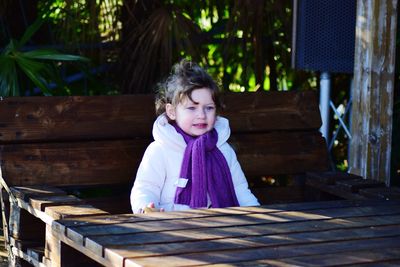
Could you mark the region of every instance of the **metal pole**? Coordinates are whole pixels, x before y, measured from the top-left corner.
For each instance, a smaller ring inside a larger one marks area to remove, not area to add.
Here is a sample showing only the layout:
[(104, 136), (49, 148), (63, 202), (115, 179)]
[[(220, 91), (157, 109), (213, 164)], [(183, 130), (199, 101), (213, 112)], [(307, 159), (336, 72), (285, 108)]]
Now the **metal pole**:
[(329, 144), (329, 112), (330, 90), (330, 74), (327, 72), (322, 72), (320, 76), (320, 108), (322, 121), (322, 125), (320, 129), (320, 131), (325, 139), (326, 139), (326, 143)]

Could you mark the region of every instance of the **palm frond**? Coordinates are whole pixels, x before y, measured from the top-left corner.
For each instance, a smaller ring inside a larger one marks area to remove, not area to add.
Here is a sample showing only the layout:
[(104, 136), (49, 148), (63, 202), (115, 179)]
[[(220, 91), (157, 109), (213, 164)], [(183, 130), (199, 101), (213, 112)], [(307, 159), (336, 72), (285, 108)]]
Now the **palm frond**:
[(81, 61), (87, 62), (91, 61), (87, 58), (82, 56), (66, 54), (61, 53), (55, 50), (45, 49), (37, 49), (39, 50), (35, 50), (22, 53), (24, 57), (34, 59), (50, 60), (59, 61)]
[[(129, 38), (127, 38), (121, 51), (121, 65), (124, 69), (121, 76), (130, 77), (121, 83), (125, 93), (139, 93), (152, 92), (156, 83), (163, 77), (167, 75), (173, 63), (178, 60), (177, 56), (181, 53), (195, 57), (199, 57), (199, 44), (194, 43), (194, 36), (199, 35), (200, 31), (199, 27), (191, 20), (184, 15), (182, 10), (171, 4), (162, 4), (150, 7), (154, 8), (148, 17), (129, 31)], [(139, 21), (135, 17), (131, 21)]]

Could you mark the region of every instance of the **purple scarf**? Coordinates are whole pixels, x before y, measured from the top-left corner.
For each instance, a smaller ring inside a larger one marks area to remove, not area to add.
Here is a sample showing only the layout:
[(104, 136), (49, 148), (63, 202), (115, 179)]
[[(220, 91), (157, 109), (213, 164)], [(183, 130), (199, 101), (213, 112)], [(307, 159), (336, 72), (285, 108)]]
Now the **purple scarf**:
[(239, 206), (233, 186), (231, 174), (225, 158), (221, 151), (217, 147), (218, 134), (215, 129), (198, 137), (194, 137), (187, 134), (177, 125), (173, 124), (178, 133), (182, 135), (187, 145), (185, 151), (180, 174), (180, 178), (186, 178), (188, 181), (185, 187), (177, 187), (174, 203), (188, 205), (192, 208), (196, 208), (207, 207), (207, 193), (209, 194), (213, 208)]

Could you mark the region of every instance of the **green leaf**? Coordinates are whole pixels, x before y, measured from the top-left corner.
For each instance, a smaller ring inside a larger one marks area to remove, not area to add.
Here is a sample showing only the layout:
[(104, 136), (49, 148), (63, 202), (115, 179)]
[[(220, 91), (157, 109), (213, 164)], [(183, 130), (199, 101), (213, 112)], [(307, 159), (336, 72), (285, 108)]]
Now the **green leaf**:
[(42, 25), (44, 22), (44, 20), (40, 17), (36, 19), (34, 23), (29, 26), (21, 38), (18, 43), (18, 48), (22, 48), (32, 37), (38, 30)]
[(55, 50), (43, 49), (39, 49), (41, 50), (36, 50), (23, 53), (24, 56), (28, 58), (37, 59), (49, 60), (64, 61), (80, 61), (89, 62), (89, 59), (85, 57), (81, 56), (67, 54), (59, 53), (59, 52)]
[(16, 68), (15, 63), (13, 60), (6, 56), (0, 55), (0, 95), (3, 96), (8, 96), (12, 95), (16, 96), (19, 95), (19, 89), (17, 72)]
[(41, 70), (45, 69), (46, 65), (42, 63), (38, 62), (22, 57), (17, 57), (16, 60), (18, 64), (21, 69), (37, 87), (39, 87), (43, 93), (43, 94), (47, 96), (52, 95), (49, 89), (46, 84), (42, 81), (45, 78), (40, 74)]

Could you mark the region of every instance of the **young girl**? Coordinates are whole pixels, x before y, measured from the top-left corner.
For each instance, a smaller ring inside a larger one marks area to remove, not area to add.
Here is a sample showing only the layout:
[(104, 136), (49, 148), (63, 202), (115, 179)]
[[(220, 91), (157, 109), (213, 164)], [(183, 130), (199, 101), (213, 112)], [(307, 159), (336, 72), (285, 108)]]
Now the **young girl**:
[(156, 103), (156, 110), (159, 115), (153, 126), (153, 134), (154, 140), (146, 150), (138, 170), (135, 182), (131, 192), (131, 206), (134, 213), (144, 213), (152, 211), (175, 211), (193, 208), (211, 208), (237, 206), (250, 206), (259, 205), (258, 201), (248, 188), (248, 184), (233, 149), (227, 142), (230, 135), (230, 130), (228, 120), (217, 115), (217, 110), (221, 106), (218, 97), (218, 86), (206, 71), (196, 64), (187, 60), (183, 60), (174, 66), (173, 71), (169, 78), (161, 85)]

